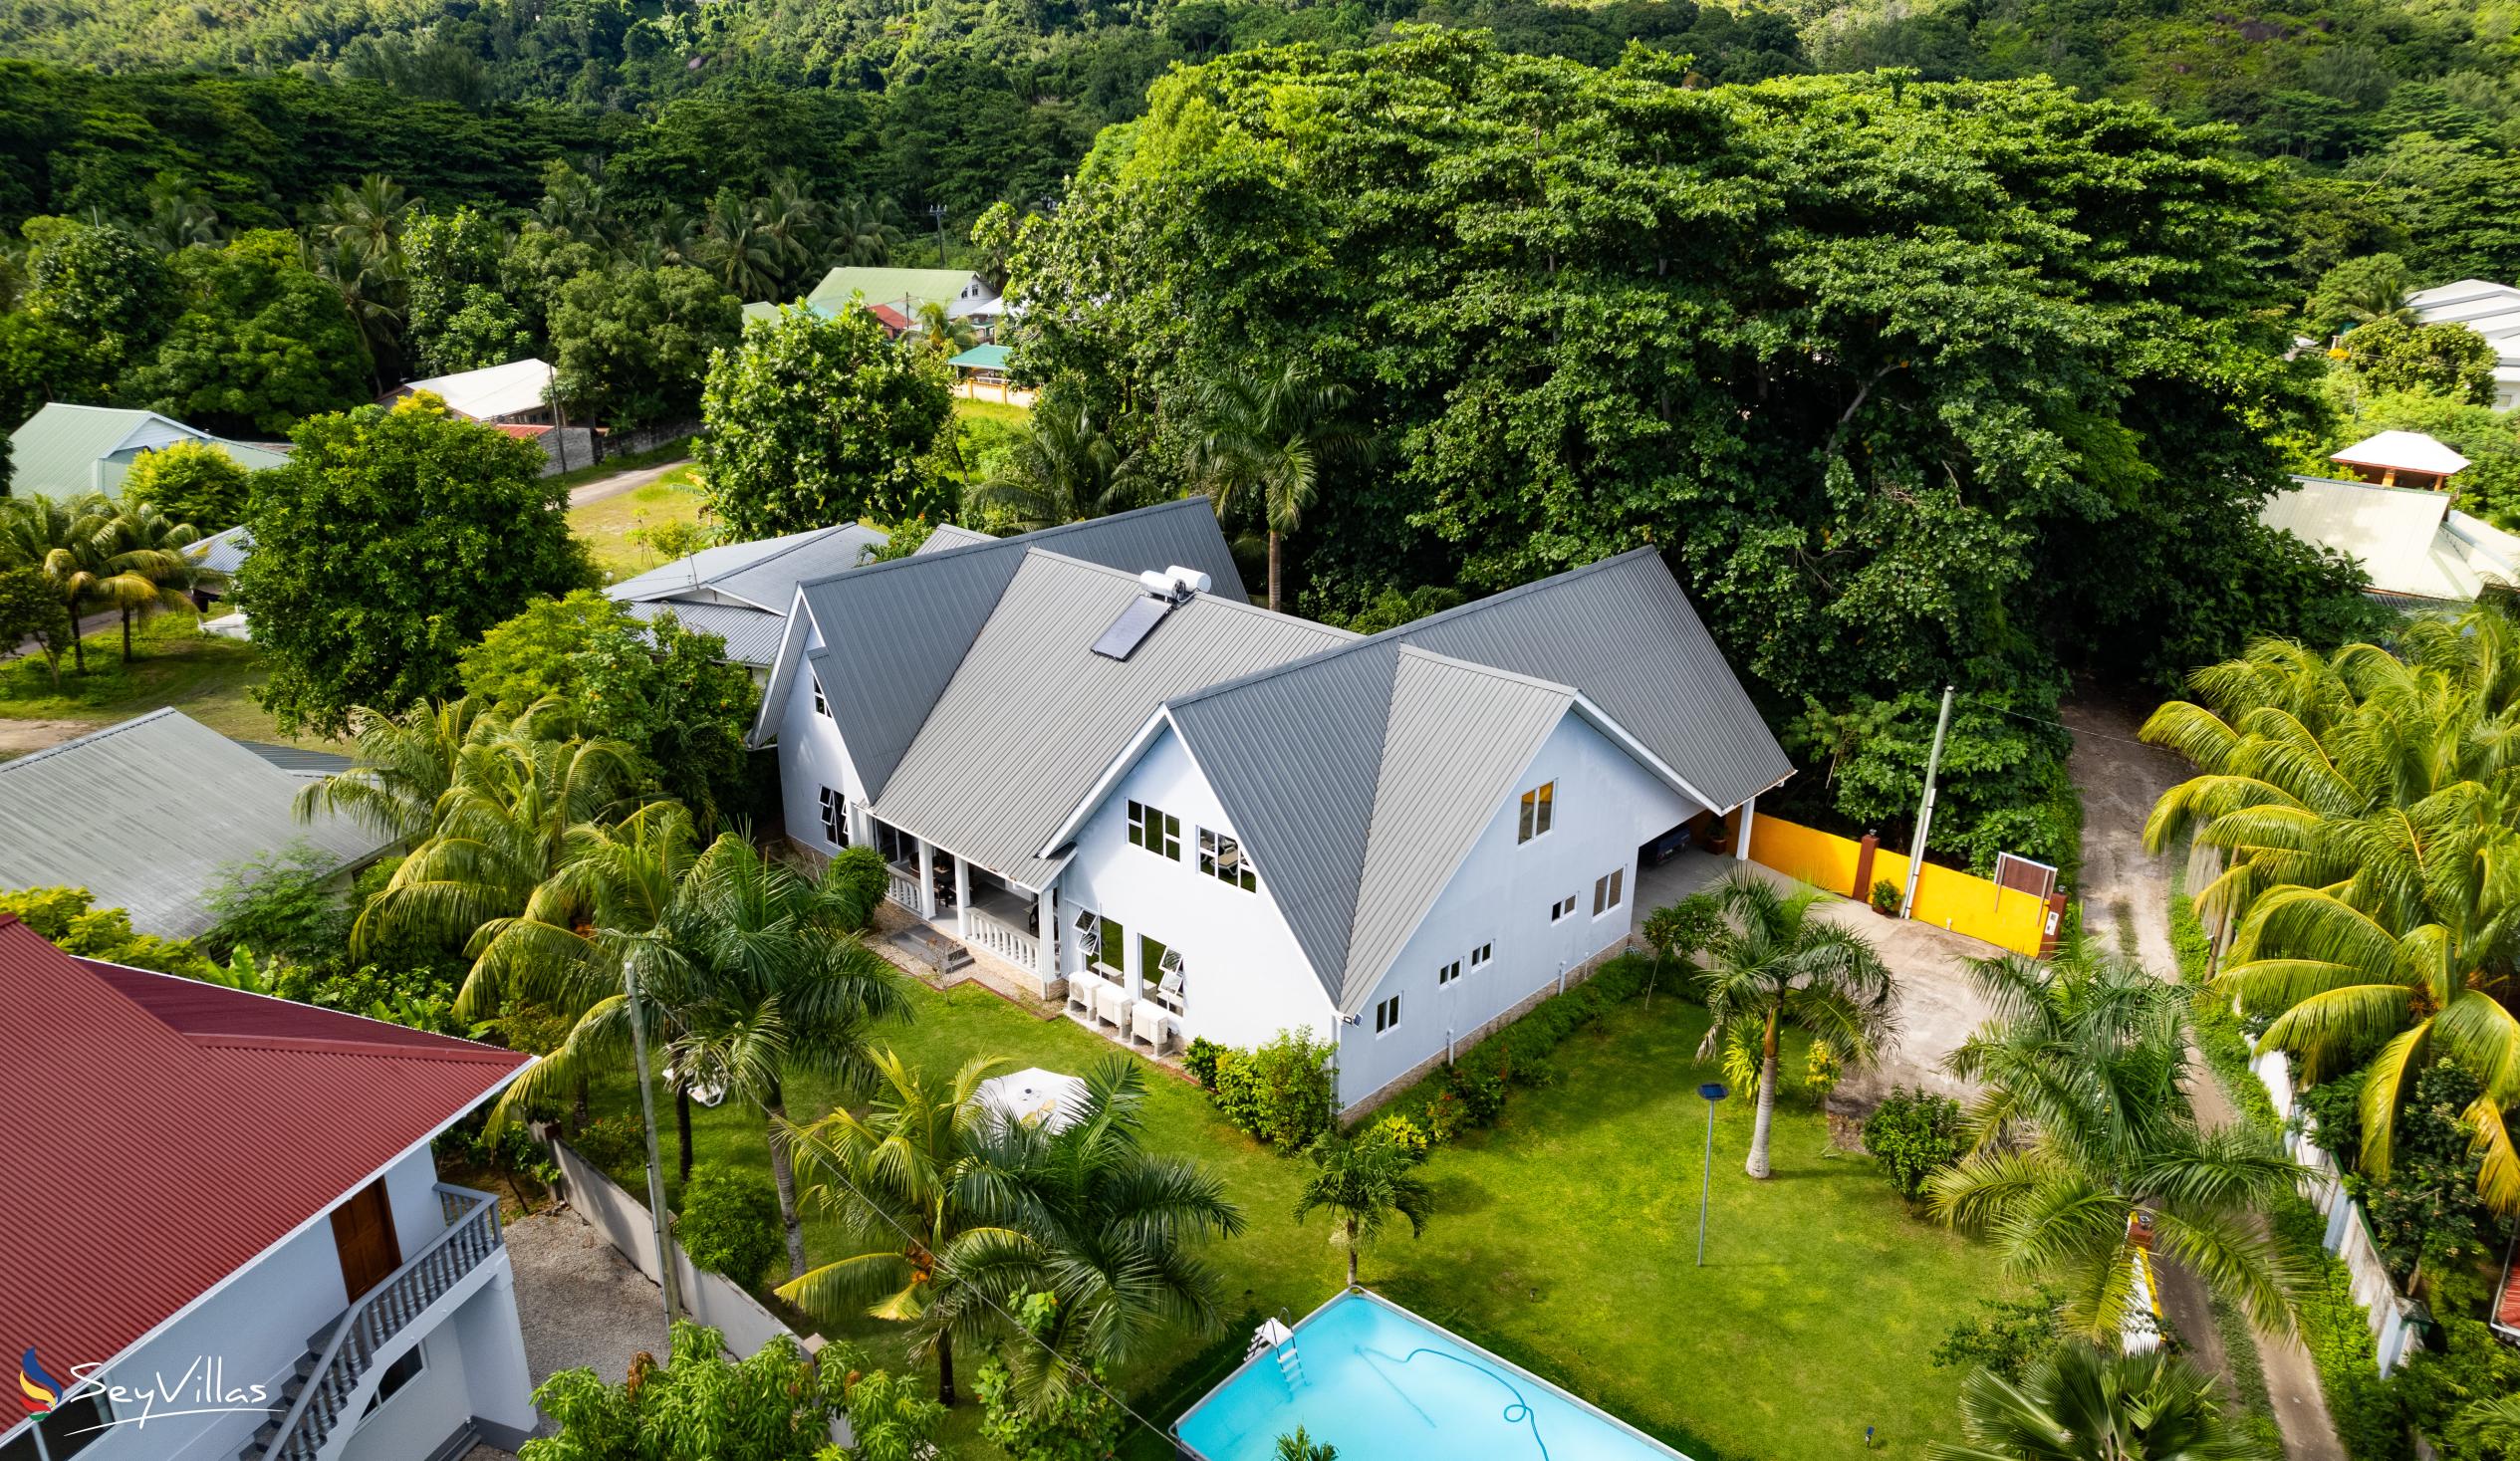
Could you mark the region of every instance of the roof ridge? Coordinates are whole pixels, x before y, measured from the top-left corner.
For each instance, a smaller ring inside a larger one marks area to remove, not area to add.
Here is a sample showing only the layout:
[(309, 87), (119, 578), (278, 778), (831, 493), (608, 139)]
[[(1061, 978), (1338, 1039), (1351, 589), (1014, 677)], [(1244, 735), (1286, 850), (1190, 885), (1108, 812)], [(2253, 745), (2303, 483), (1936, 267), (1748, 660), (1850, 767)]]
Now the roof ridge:
[(1083, 530), (1121, 520), (1148, 516), (1180, 509), (1184, 504), (1201, 503), (1213, 508), (1202, 495), (1194, 494), (1118, 513), (1064, 523), (1006, 538), (989, 538), (928, 553), (878, 562), (799, 582), (797, 588), (802, 590), (851, 576), (862, 582), (877, 574), (914, 564), (930, 564), (964, 555), (1019, 544), (1029, 549), (1038, 545), (1038, 540)]
[(1403, 642), (1398, 647), (1398, 653), (1403, 657), (1415, 656), (1449, 667), (1476, 673), (1542, 690), (1570, 695), (1580, 695), (1580, 691), (1569, 685), (1428, 649), (1418, 645)]

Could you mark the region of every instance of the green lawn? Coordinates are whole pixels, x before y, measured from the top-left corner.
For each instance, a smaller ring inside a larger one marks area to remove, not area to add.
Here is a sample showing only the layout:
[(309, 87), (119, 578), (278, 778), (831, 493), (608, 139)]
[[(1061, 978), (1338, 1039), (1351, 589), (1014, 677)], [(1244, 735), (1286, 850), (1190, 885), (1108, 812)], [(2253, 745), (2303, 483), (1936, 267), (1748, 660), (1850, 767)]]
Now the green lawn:
[[(0, 662), (0, 719), (63, 720), (108, 724), (171, 705), (225, 735), (268, 742), (285, 742), (266, 713), (248, 694), (269, 676), (258, 651), (249, 643), (198, 633), (196, 615), (184, 609), (156, 614), (134, 626), (134, 662), (123, 664), (119, 627), (86, 638), (87, 673), (78, 674), (69, 655), (63, 656), (61, 688), (55, 690), (41, 655)], [(296, 743), (312, 746), (326, 743), (301, 737)]]
[(696, 522), (701, 511), (696, 464), (684, 463), (649, 484), (570, 510), (569, 520), (574, 533), (587, 542), (597, 563), (612, 583), (636, 574), (663, 562), (660, 556), (629, 537), (632, 530), (669, 521)]
[(1031, 408), (1011, 403), (979, 398), (957, 396), (952, 399), (955, 413), (968, 418), (1019, 426), (1028, 421)]
[[(1752, 1111), (1738, 1098), (1719, 1108), (1707, 1267), (1692, 1265), (1704, 1107), (1693, 1089), (1713, 1074), (1692, 1060), (1704, 1011), (1665, 995), (1648, 1011), (1632, 1004), (1574, 1035), (1558, 1056), (1565, 1078), (1549, 1090), (1517, 1092), (1504, 1123), (1438, 1152), (1426, 1168), (1441, 1205), (1423, 1240), (1394, 1237), (1367, 1255), (1364, 1281), (1401, 1303), (1627, 1418), (1701, 1461), (1861, 1457), (1865, 1426), (1877, 1426), (1886, 1453), (1917, 1456), (1954, 1414), (1959, 1375), (1929, 1366), (1925, 1355), (1952, 1325), (2002, 1289), (1984, 1251), (1910, 1216), (1867, 1157), (1831, 1151), (1821, 1115), (1797, 1100), (1779, 1112), (1772, 1180), (1757, 1184), (1740, 1172)], [(1337, 1291), (1344, 1273), (1323, 1227), (1290, 1221), (1302, 1169), (1224, 1126), (1196, 1089), (1164, 1075), (1156, 1081), (1148, 1122), (1153, 1145), (1207, 1162), (1245, 1213), (1249, 1230), (1212, 1250), (1228, 1310), (1302, 1315)], [(1063, 1021), (1041, 1021), (968, 984), (944, 995), (919, 994), (917, 1021), (892, 1036), (916, 1060), (944, 1066), (984, 1052), (1076, 1072), (1113, 1048)], [(1236, 1358), (1166, 1378), (1199, 1344), (1180, 1341), (1121, 1377), (1140, 1405), (1166, 1420)], [(725, 1108), (700, 1115), (699, 1158), (767, 1165), (758, 1118)], [(879, 1362), (898, 1362), (884, 1325), (861, 1320), (829, 1330), (868, 1341)], [(819, 1218), (809, 1223), (809, 1251), (816, 1263), (846, 1255), (841, 1235)], [(830, 1092), (804, 1081), (789, 1096), (799, 1117), (828, 1107)], [(970, 1454), (968, 1404), (955, 1416), (953, 1440)], [(627, 1083), (605, 1104), (629, 1109)]]

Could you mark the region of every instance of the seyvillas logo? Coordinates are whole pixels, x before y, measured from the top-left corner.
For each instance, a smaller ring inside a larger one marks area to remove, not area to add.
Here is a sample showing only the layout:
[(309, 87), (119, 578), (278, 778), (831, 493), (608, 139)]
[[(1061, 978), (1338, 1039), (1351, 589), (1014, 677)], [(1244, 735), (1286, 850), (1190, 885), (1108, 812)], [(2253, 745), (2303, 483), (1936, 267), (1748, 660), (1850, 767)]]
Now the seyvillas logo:
[(65, 1386), (48, 1372), (40, 1361), (35, 1347), (29, 1346), (24, 1351), (21, 1362), (20, 1383), (21, 1398), (27, 1414), (46, 1414), (59, 1403)]

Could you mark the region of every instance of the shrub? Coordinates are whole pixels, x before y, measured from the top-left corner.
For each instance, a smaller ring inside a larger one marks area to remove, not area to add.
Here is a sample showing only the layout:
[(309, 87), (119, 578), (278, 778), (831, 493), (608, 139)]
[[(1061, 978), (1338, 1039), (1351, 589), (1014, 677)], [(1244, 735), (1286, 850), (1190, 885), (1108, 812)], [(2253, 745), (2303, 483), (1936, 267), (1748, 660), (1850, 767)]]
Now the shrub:
[(2375, 1342), (2363, 1310), (2354, 1297), (2350, 1272), (2342, 1260), (2325, 1252), (2321, 1243), (2327, 1221), (2307, 1200), (2287, 1195), (2270, 1212), (2272, 1234), (2280, 1251), (2311, 1277), (2296, 1295), (2296, 1319), (2320, 1377), (2323, 1394), (2341, 1440), (2355, 1461), (2401, 1461), (2410, 1455), (2400, 1398), (2379, 1372)]
[(124, 908), (93, 908), (94, 895), (86, 888), (57, 886), (0, 892), (0, 912), (13, 914), (65, 953), (158, 972), (217, 982), (219, 968), (189, 941), (166, 939), (134, 931)]
[(1215, 1091), (1220, 1061), (1231, 1052), (1227, 1048), (1204, 1037), (1197, 1037), (1190, 1042), (1183, 1056), (1183, 1067), (1204, 1090)]
[(1405, 1115), (1395, 1112), (1385, 1115), (1375, 1123), (1374, 1130), (1381, 1138), (1390, 1143), (1414, 1161), (1421, 1161), (1431, 1152), (1431, 1143), (1427, 1130)]
[(2498, 1343), (2485, 1324), (2471, 1318), (2448, 1316), (2441, 1318), (2441, 1348), (2416, 1351), (2394, 1383), (2417, 1430), (2438, 1442), (2444, 1461), (2505, 1461), (2514, 1453), (2489, 1441), (2479, 1426), (2458, 1424), (2462, 1411), (2477, 1401), (2520, 1393), (2520, 1354)]
[(1299, 1151), (1332, 1127), (1337, 1111), (1335, 1081), (1329, 1062), (1335, 1048), (1330, 1043), (1313, 1041), (1309, 1027), (1281, 1032), (1269, 1042), (1249, 1052), (1228, 1050), (1219, 1055), (1214, 1074), (1213, 1102), (1230, 1122), (1283, 1152)]
[(1444, 1091), (1458, 1101), (1462, 1117), (1468, 1124), (1482, 1126), (1491, 1124), (1501, 1113), (1507, 1098), (1507, 1080), (1512, 1068), (1510, 1052), (1494, 1039), (1474, 1048), (1467, 1056), (1444, 1069)]
[(340, 957), (347, 942), (351, 918), (343, 888), (336, 885), (336, 859), (301, 840), (277, 852), (224, 866), (203, 899), (214, 923), (202, 939), (213, 957), (224, 957), (240, 944), (300, 964), (318, 964)]
[(855, 846), (843, 850), (834, 858), (826, 874), (827, 880), (848, 900), (854, 924), (862, 929), (872, 921), (875, 911), (887, 894), (889, 873), (881, 853), (873, 847)]
[(1876, 880), (1869, 892), (1869, 903), (1877, 913), (1893, 914), (1901, 901), (1901, 890), (1898, 884), (1885, 878)]
[(1115, 1453), (1129, 1416), (1106, 1391), (1099, 1366), (1093, 1371), (1093, 1384), (1071, 1383), (1055, 1394), (1027, 1406), (1004, 1362), (992, 1360), (978, 1374), (973, 1386), (986, 1408), (980, 1433), (1003, 1449), (1011, 1461), (1103, 1461)]
[(568, 1144), (588, 1161), (609, 1173), (643, 1163), (643, 1136), (639, 1123), (628, 1117), (606, 1116), (589, 1122), (568, 1138)]
[(1955, 1163), (1961, 1154), (1960, 1105), (1949, 1097), (1907, 1088), (1896, 1089), (1867, 1117), (1861, 1133), (1865, 1149), (1881, 1162), (1901, 1195), (1912, 1202), (1919, 1198), (1930, 1175)]
[(387, 969), (372, 963), (348, 972), (326, 972), (293, 966), (284, 970), (270, 992), (280, 997), (437, 1034), (465, 1034), (452, 1012), (454, 985), (432, 969)]
[(685, 1187), (675, 1233), (696, 1267), (722, 1275), (748, 1290), (757, 1286), (784, 1246), (776, 1197), (768, 1182), (727, 1165), (712, 1163), (699, 1168)]
[(2059, 1316), (2066, 1297), (2060, 1292), (2043, 1286), (2027, 1300), (1985, 1300), (1978, 1302), (1986, 1316), (1960, 1321), (1928, 1355), (1932, 1366), (1971, 1369), (1982, 1367), (2007, 1380), (2018, 1380), (2027, 1370), (2054, 1354), (2062, 1341)]

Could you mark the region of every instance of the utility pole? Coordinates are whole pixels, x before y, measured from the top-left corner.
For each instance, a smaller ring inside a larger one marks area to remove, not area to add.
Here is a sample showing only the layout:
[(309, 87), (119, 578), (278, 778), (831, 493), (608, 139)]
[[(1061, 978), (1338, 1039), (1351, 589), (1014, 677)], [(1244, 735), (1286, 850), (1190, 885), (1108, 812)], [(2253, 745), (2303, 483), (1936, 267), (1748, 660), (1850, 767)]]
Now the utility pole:
[(660, 1289), (667, 1328), (667, 1350), (669, 1354), (671, 1330), (677, 1315), (674, 1253), (669, 1236), (649, 1075), (646, 1040), (635, 966), (625, 969), (625, 984), (632, 1035), (643, 1123), (648, 1199), (658, 1253)]
[(1902, 919), (1910, 916), (1925, 852), (1926, 843), (1936, 797), (1936, 778), (1952, 709), (1955, 687), (1947, 684), (1944, 690), (1935, 734), (1926, 771), (1917, 822), (1909, 854), (1909, 861), (1899, 913)]
[(946, 267), (946, 242), (943, 223), (947, 213), (947, 207), (939, 202), (928, 206), (926, 211), (934, 222), (937, 232), (939, 251), (939, 268)]

